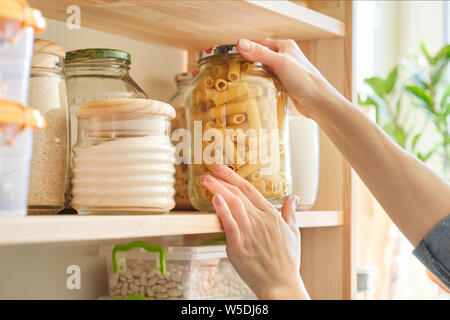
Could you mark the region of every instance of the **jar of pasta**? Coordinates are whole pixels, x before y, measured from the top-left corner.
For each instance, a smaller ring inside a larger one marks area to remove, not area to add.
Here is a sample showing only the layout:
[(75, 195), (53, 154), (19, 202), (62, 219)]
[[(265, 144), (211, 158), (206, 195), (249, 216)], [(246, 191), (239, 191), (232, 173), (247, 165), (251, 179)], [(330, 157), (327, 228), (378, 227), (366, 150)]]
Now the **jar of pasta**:
[(175, 94), (170, 99), (168, 103), (174, 107), (176, 112), (176, 117), (172, 121), (171, 125), (172, 131), (172, 137), (176, 150), (175, 157), (176, 155), (175, 176), (175, 201), (176, 203), (175, 210), (192, 210), (193, 208), (188, 195), (188, 173), (187, 162), (184, 157), (183, 148), (182, 148), (184, 141), (186, 126), (185, 103), (185, 93), (192, 80), (198, 73), (198, 70), (193, 72), (186, 72), (175, 75), (175, 80), (177, 88)]
[(110, 99), (89, 102), (80, 106), (76, 113), (78, 120), (78, 133), (77, 142), (73, 150), (72, 205), (80, 214), (137, 214), (168, 213), (175, 205), (173, 198), (174, 192), (174, 150), (170, 140), (170, 120), (174, 118), (175, 112), (171, 106), (162, 102), (145, 99)]
[(225, 45), (203, 50), (200, 54), (198, 62), (200, 69), (199, 75), (194, 79), (186, 96), (187, 124), (191, 134), (192, 148), (189, 170), (189, 193), (192, 204), (197, 209), (203, 211), (213, 211), (212, 194), (199, 184), (199, 176), (212, 173), (212, 164), (217, 163), (225, 164), (241, 176), (249, 181), (276, 207), (280, 207), (291, 192), (287, 113), (287, 95), (276, 76), (260, 63), (247, 61), (239, 54), (235, 45)]

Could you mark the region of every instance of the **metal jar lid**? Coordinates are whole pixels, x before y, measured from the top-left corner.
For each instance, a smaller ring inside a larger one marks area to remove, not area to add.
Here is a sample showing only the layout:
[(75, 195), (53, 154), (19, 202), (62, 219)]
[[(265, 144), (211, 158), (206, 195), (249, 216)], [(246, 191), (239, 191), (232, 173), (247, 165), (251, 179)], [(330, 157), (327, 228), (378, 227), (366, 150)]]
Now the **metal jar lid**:
[(229, 45), (222, 45), (205, 49), (204, 49), (199, 53), (199, 57), (197, 61), (199, 63), (205, 59), (208, 58), (216, 56), (220, 56), (230, 54), (239, 54), (237, 47), (234, 43)]
[(100, 59), (105, 58), (112, 58), (124, 60), (131, 64), (131, 55), (127, 52), (120, 50), (116, 49), (100, 48), (90, 48), (86, 49), (80, 49), (66, 52), (65, 61), (71, 61), (82, 58)]

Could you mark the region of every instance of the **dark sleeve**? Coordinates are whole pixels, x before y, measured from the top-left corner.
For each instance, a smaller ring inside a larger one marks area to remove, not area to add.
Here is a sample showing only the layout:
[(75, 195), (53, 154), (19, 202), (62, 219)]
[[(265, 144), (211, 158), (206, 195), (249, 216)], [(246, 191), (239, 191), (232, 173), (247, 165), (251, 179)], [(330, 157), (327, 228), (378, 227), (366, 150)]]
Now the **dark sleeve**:
[(432, 229), (413, 251), (413, 253), (426, 267), (430, 272), (434, 274), (439, 281), (445, 286), (450, 289), (450, 214)]

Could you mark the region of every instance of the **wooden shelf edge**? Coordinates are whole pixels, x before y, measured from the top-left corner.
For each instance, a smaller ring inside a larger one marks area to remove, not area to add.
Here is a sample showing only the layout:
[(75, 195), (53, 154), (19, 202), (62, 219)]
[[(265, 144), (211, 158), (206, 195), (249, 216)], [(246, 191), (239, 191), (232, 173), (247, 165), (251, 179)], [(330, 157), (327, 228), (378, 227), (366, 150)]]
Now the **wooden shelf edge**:
[[(9, 245), (79, 241), (113, 240), (131, 238), (144, 238), (156, 236), (164, 236), (190, 234), (216, 233), (223, 232), (220, 222), (215, 214), (184, 212), (177, 212), (174, 214), (146, 216), (92, 216), (70, 215), (40, 216), (31, 216), (16, 218), (6, 218), (0, 220), (0, 245)], [(300, 228), (339, 226), (343, 224), (343, 217), (341, 211), (310, 211), (297, 213), (297, 220)]]

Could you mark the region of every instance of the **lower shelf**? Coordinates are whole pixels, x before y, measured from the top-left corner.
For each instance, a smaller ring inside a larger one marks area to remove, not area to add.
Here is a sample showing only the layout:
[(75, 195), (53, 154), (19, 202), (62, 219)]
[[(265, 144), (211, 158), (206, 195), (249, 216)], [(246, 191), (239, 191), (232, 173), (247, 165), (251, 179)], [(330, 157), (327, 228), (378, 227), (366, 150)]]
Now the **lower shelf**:
[[(6, 218), (0, 219), (0, 245), (8, 245), (38, 243), (46, 243), (70, 241), (84, 241), (149, 237), (190, 234), (218, 233), (223, 231), (222, 227), (216, 214), (184, 212), (174, 212), (166, 215), (140, 216), (91, 216), (69, 215), (39, 216), (29, 216), (17, 218)], [(297, 213), (297, 220), (299, 228), (339, 226), (343, 224), (343, 214), (339, 211), (309, 211)]]

